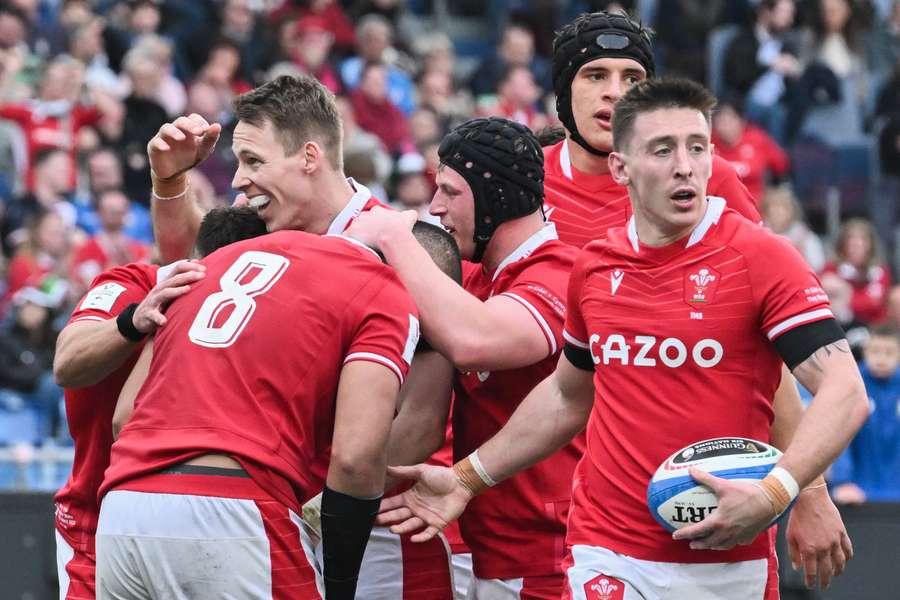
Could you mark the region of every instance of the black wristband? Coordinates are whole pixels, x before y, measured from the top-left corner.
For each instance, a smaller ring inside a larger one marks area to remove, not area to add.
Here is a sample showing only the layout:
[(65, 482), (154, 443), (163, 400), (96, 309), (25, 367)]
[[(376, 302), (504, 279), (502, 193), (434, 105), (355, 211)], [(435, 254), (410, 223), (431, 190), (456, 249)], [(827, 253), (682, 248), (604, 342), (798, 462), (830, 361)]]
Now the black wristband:
[(116, 319), (117, 327), (121, 335), (126, 339), (133, 342), (138, 342), (143, 341), (147, 334), (136, 329), (133, 323), (133, 316), (138, 304), (132, 303), (122, 310)]
[(360, 499), (332, 490), (326, 486), (323, 493), (321, 509), (322, 536), (325, 589), (328, 600), (354, 600), (359, 571), (363, 556), (373, 524), (381, 503), (381, 497), (370, 499)]

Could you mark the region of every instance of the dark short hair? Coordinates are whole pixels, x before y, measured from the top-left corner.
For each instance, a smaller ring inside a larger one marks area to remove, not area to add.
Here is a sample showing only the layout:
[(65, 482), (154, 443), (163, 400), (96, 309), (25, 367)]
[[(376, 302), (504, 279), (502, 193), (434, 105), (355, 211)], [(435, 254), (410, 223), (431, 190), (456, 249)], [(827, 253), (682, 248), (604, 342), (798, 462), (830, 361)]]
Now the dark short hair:
[(876, 337), (884, 337), (891, 338), (900, 343), (900, 331), (894, 325), (884, 324), (875, 327), (870, 330), (869, 339)]
[(294, 155), (306, 141), (314, 140), (321, 144), (328, 160), (335, 169), (342, 169), (341, 145), (342, 125), (333, 94), (315, 79), (305, 75), (295, 76), (282, 75), (234, 99), (234, 113), (239, 120), (257, 127), (263, 127), (265, 122), (270, 122), (287, 155)]
[(255, 209), (248, 207), (219, 207), (211, 210), (205, 215), (199, 228), (195, 245), (196, 253), (202, 258), (225, 246), (238, 241), (254, 238), (268, 233), (265, 222), (258, 215)]
[(702, 113), (707, 123), (711, 123), (711, 113), (716, 104), (716, 99), (703, 85), (687, 79), (675, 78), (647, 79), (632, 87), (616, 105), (612, 120), (613, 145), (616, 152), (627, 146), (632, 135), (635, 121), (639, 114), (663, 109), (678, 108), (694, 109)]
[(462, 271), (460, 251), (453, 237), (444, 228), (422, 221), (418, 221), (413, 225), (412, 233), (419, 243), (428, 253), (440, 269), (458, 284), (462, 283)]

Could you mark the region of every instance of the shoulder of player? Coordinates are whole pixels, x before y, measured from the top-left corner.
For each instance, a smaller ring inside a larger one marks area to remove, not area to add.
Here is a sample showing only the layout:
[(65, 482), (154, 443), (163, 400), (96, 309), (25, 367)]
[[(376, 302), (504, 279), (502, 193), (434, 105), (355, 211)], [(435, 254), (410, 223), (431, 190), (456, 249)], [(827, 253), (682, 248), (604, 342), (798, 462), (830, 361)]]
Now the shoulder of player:
[(768, 229), (749, 220), (735, 210), (726, 208), (721, 217), (718, 224), (719, 231), (716, 237), (716, 245), (727, 245), (751, 261), (758, 258), (761, 264), (765, 264), (769, 267), (781, 262), (782, 257), (799, 255), (787, 239), (772, 232)]
[(711, 169), (711, 180), (720, 180), (730, 178), (739, 178), (739, 177), (735, 168), (728, 160), (717, 154), (713, 154)]
[(130, 287), (138, 287), (148, 291), (156, 285), (157, 281), (157, 272), (160, 267), (152, 264), (135, 262), (111, 268), (97, 276), (92, 282), (90, 287), (92, 288), (105, 283), (116, 283)]

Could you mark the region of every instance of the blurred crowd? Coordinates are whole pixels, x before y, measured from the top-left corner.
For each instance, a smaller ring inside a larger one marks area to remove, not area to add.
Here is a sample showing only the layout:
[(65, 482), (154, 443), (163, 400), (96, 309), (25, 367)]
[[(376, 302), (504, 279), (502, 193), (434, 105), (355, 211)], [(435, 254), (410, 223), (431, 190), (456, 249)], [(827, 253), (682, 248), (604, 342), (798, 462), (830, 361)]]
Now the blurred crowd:
[[(0, 444), (67, 440), (61, 396), (50, 371), (56, 334), (97, 273), (116, 265), (155, 258), (149, 208), (150, 178), (145, 146), (162, 124), (189, 112), (224, 125), (217, 149), (191, 176), (199, 201), (209, 207), (232, 202), (232, 98), (279, 74), (313, 74), (338, 96), (344, 123), (345, 172), (394, 206), (415, 209), (427, 220), (441, 137), (453, 126), (474, 115), (502, 115), (546, 133), (558, 126), (550, 78), (553, 31), (582, 11), (620, 9), (636, 14), (655, 29), (658, 72), (703, 80), (721, 100), (714, 122), (715, 150), (732, 163), (759, 202), (766, 226), (789, 239), (816, 269), (872, 385), (900, 386), (900, 286), (892, 285), (898, 274), (898, 201), (900, 197), (900, 0), (637, 0), (631, 1), (459, 0), (1, 0), (0, 7)], [(871, 344), (886, 337), (896, 345), (892, 367), (871, 368)]]

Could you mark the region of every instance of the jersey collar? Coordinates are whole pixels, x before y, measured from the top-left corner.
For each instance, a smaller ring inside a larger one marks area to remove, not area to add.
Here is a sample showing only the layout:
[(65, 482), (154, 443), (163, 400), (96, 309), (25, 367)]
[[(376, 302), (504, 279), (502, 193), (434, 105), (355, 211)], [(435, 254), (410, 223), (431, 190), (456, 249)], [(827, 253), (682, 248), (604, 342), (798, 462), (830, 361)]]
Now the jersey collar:
[(338, 238), (361, 248), (370, 253), (380, 262), (384, 262), (381, 256), (372, 248), (358, 240), (354, 238), (341, 234), (336, 234), (328, 233), (323, 237), (329, 237)]
[(561, 171), (566, 178), (573, 181), (573, 175), (568, 143), (568, 139), (563, 139), (559, 158)]
[[(688, 248), (696, 244), (702, 240), (712, 226), (718, 222), (726, 207), (726, 202), (723, 198), (715, 196), (707, 196), (707, 208), (702, 219), (693, 229), (685, 247)], [(627, 237), (634, 251), (639, 252), (640, 245), (636, 229), (635, 218), (633, 214), (629, 220), (627, 228)]]
[(558, 239), (555, 224), (547, 222), (543, 227), (528, 238), (499, 264), (492, 277), (492, 282), (496, 281), (502, 270), (510, 264), (529, 256), (539, 247), (546, 242)]
[(337, 215), (330, 225), (326, 233), (329, 234), (341, 234), (349, 225), (351, 220), (360, 214), (368, 201), (372, 196), (369, 189), (356, 181), (352, 178), (347, 178), (348, 183), (354, 188), (355, 192), (345, 207)]

